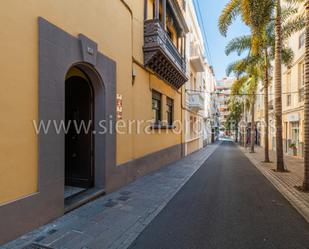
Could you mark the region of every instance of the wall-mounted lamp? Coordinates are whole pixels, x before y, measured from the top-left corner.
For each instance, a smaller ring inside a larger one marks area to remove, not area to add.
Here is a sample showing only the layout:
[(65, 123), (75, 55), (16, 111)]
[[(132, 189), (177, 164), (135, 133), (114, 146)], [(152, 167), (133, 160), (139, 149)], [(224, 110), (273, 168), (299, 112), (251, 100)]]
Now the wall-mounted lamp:
[(132, 84), (133, 86), (137, 75), (137, 74), (134, 68), (132, 70)]

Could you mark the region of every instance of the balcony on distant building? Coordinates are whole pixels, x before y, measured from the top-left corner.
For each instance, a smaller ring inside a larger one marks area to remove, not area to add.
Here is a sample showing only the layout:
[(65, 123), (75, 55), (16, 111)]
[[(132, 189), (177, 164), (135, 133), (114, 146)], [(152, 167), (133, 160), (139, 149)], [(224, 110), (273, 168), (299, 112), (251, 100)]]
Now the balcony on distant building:
[(193, 42), (190, 45), (190, 60), (191, 64), (196, 72), (203, 72), (205, 71), (204, 62), (204, 57), (199, 45)]
[[(185, 34), (188, 30), (183, 14), (183, 11), (177, 0), (155, 0), (154, 15), (152, 19), (148, 19), (147, 14), (145, 14), (144, 29), (144, 45), (143, 49), (144, 55), (144, 65), (151, 70), (162, 79), (178, 90), (188, 80), (186, 66), (185, 49), (186, 45)], [(146, 7), (149, 2), (146, 1)], [(149, 13), (146, 9), (145, 13)]]
[(187, 92), (187, 105), (189, 109), (195, 112), (198, 112), (204, 110), (205, 106), (204, 105), (205, 101), (204, 100), (204, 95), (203, 97), (202, 93), (191, 92)]

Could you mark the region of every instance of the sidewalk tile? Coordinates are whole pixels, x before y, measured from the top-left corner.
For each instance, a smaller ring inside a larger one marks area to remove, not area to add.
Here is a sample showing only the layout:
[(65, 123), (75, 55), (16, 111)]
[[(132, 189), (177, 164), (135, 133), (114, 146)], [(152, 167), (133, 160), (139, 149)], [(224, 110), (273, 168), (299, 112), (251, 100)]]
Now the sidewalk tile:
[(218, 147), (219, 143), (207, 147), (165, 167), (158, 171), (145, 176), (115, 192), (102, 197), (79, 208), (50, 223), (35, 230), (3, 246), (4, 249), (18, 249), (35, 242), (40, 245), (46, 246), (56, 249), (64, 248), (69, 249), (88, 249), (123, 248), (127, 248), (143, 230), (159, 213), (180, 189), (191, 177)]

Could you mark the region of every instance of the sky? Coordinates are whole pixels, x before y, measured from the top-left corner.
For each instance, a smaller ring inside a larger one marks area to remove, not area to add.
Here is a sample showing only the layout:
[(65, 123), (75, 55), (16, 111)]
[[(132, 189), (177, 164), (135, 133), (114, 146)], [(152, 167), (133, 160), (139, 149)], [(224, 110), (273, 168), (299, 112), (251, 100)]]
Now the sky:
[[(218, 20), (222, 10), (229, 0), (193, 0), (199, 3), (201, 13), (203, 20), (210, 53), (211, 55), (212, 62), (213, 63), (209, 62), (213, 66), (215, 73), (216, 79), (219, 80), (226, 76), (226, 69), (229, 64), (239, 58), (237, 54), (232, 54), (228, 56), (225, 55), (225, 47), (230, 40), (238, 36), (248, 34), (249, 30), (239, 19), (234, 22), (230, 27), (228, 32), (227, 37), (221, 35), (218, 29)], [(208, 61), (209, 61), (209, 56), (207, 56)]]

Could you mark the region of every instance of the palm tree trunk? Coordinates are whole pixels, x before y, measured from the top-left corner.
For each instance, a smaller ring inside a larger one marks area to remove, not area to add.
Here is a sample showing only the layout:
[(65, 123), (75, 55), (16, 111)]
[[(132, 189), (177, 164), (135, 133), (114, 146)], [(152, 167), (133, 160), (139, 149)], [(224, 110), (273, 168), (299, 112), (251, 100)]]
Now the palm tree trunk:
[(304, 190), (309, 191), (309, 1), (306, 1), (306, 29), (305, 50), (305, 94), (304, 115), (304, 147), (304, 169), (305, 167), (304, 174), (304, 181), (303, 186)]
[(255, 107), (255, 101), (252, 101), (251, 106), (251, 153), (254, 153), (255, 137), (255, 116), (254, 109), (255, 111), (254, 105)]
[(240, 121), (236, 120), (235, 134), (235, 142), (238, 143), (238, 128), (239, 122)]
[(275, 52), (275, 110), (276, 132), (276, 146), (277, 168), (278, 171), (285, 171), (283, 155), (282, 130), (282, 96), (281, 98), (282, 90), (282, 85), (281, 87), (282, 79), (282, 64), (281, 66), (282, 60), (282, 38), (281, 15), (281, 5), (280, 0), (276, 0), (276, 22), (275, 26), (276, 31)]
[(243, 145), (245, 149), (246, 147), (247, 131), (246, 133), (247, 129), (246, 118), (246, 106), (244, 102), (244, 122), (243, 127), (244, 125), (243, 132)]
[(269, 71), (268, 64), (268, 52), (266, 48), (265, 51), (265, 73), (264, 92), (264, 107), (265, 115), (264, 113), (265, 118), (264, 127), (264, 161), (268, 163), (269, 161), (270, 163), (269, 156), (269, 136), (268, 138), (269, 132), (269, 111), (268, 94), (269, 78), (269, 74), (268, 69)]

